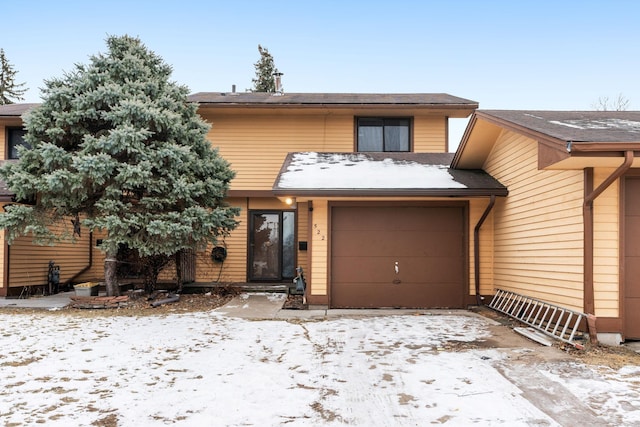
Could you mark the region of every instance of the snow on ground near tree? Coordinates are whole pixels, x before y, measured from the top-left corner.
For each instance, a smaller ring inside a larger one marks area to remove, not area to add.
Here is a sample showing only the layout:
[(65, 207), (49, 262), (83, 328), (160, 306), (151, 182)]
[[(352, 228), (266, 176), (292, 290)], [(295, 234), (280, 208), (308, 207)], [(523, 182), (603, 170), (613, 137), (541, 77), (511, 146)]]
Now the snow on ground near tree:
[[(27, 314), (0, 314), (0, 419), (5, 426), (86, 426), (95, 425), (128, 426), (338, 426), (410, 426), (440, 424), (459, 426), (560, 426), (500, 372), (508, 372), (509, 353), (496, 349), (452, 349), (450, 344), (488, 339), (488, 321), (480, 317), (448, 315), (411, 315), (290, 322), (282, 321), (254, 321), (225, 317), (221, 311), (206, 312), (144, 317), (117, 316), (88, 318), (73, 315)], [(618, 371), (565, 362), (532, 366), (529, 374), (583, 400), (589, 408), (567, 408), (592, 411), (604, 425), (640, 425), (639, 367), (628, 367)]]

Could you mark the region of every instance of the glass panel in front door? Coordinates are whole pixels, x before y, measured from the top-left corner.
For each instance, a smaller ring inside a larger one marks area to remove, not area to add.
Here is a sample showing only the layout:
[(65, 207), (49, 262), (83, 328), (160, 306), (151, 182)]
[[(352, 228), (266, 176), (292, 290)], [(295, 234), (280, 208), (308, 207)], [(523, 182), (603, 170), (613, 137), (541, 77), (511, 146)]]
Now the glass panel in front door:
[(258, 280), (280, 280), (280, 215), (277, 213), (254, 213), (252, 216), (252, 235), (251, 278)]
[(251, 212), (251, 226), (249, 261), (249, 279), (271, 281), (292, 279), (295, 275), (296, 252), (295, 231), (295, 211), (275, 211), (265, 212)]
[(295, 275), (295, 212), (288, 211), (282, 213), (282, 244), (283, 242), (282, 251), (282, 278), (292, 279)]

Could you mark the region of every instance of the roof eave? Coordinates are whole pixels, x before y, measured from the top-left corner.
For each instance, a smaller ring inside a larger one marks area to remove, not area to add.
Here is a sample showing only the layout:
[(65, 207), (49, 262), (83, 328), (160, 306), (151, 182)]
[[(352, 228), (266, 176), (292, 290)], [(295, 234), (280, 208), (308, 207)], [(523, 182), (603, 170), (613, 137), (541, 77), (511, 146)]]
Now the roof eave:
[(473, 105), (465, 104), (431, 104), (409, 103), (269, 103), (235, 102), (194, 102), (201, 108), (245, 108), (268, 109), (278, 108), (281, 109), (387, 109), (391, 108), (421, 110), (448, 111), (465, 111), (468, 115), (478, 108), (478, 104)]
[(488, 122), (492, 123), (511, 131), (517, 132), (537, 141), (553, 145), (561, 148), (565, 147), (567, 141), (553, 137), (545, 133), (537, 131), (531, 129), (508, 120), (497, 117), (479, 110), (473, 114), (477, 117)]
[(273, 193), (277, 196), (308, 197), (400, 197), (404, 198), (409, 197), (479, 197), (495, 195), (496, 196), (507, 196), (508, 192), (507, 188), (486, 188), (438, 189), (305, 189), (283, 188), (274, 188)]
[(617, 152), (636, 151), (640, 151), (640, 141), (634, 142), (587, 142), (571, 141), (567, 143), (567, 150), (571, 153), (598, 153), (600, 152), (605, 153)]

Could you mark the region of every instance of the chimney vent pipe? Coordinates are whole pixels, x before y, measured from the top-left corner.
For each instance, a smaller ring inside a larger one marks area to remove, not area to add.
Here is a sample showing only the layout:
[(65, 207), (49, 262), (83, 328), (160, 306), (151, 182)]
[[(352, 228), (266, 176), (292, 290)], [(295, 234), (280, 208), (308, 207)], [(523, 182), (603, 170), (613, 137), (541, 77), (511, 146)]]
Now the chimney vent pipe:
[(279, 96), (283, 95), (283, 90), (281, 76), (282, 78), (283, 73), (277, 71), (274, 73), (275, 89), (274, 96)]

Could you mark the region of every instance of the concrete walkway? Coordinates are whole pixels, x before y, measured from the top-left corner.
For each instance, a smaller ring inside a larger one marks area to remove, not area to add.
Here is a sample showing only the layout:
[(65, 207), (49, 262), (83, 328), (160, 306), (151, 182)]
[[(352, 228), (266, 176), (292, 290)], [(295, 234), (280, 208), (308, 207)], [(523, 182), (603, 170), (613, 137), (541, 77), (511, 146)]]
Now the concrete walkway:
[(64, 292), (53, 295), (45, 296), (34, 296), (25, 299), (9, 298), (0, 298), (0, 308), (20, 308), (43, 309), (55, 310), (63, 308), (70, 303), (70, 297), (74, 296), (75, 292)]
[(318, 320), (330, 318), (399, 315), (436, 314), (453, 314), (465, 316), (479, 316), (467, 310), (437, 310), (415, 309), (313, 309), (299, 310), (282, 308), (286, 297), (282, 294), (254, 293), (244, 293), (236, 297), (228, 303), (214, 311), (227, 316), (255, 320), (299, 319)]
[[(227, 316), (253, 320), (298, 319), (306, 319), (319, 320), (329, 318), (345, 317), (394, 315), (409, 314), (453, 314), (471, 316), (476, 316), (477, 314), (464, 310), (387, 309), (310, 309), (306, 310), (282, 309), (286, 297), (285, 293), (244, 293), (234, 297), (230, 302), (214, 311)], [(5, 298), (0, 298), (0, 308), (22, 308), (56, 310), (63, 308), (70, 303), (70, 298), (76, 294), (72, 291), (48, 296), (33, 296), (27, 299)]]

